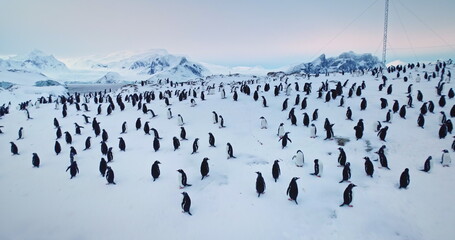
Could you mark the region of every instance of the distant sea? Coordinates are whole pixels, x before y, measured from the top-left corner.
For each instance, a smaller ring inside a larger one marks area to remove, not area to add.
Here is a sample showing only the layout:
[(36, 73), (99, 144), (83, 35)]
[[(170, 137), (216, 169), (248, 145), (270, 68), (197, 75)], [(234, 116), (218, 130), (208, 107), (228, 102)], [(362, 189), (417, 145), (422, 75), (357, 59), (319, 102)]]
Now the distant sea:
[(98, 92), (103, 91), (104, 93), (105, 89), (107, 92), (114, 91), (126, 85), (127, 84), (68, 84), (65, 86), (70, 94), (72, 94), (76, 92), (81, 93)]

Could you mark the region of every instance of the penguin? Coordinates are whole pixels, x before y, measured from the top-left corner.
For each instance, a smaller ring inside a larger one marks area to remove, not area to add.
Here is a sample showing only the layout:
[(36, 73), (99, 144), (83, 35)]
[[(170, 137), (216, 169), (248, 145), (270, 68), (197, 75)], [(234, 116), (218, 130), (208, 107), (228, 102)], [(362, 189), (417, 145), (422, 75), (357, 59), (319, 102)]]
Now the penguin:
[(70, 133), (66, 131), (65, 134), (65, 139), (67, 144), (72, 144), (72, 137)]
[(326, 131), (326, 138), (323, 140), (331, 140), (334, 135), (333, 130), (333, 125), (335, 124), (330, 124), (330, 123), (326, 117), (326, 123), (325, 121), (324, 127)]
[(181, 140), (188, 140), (186, 137), (186, 131), (184, 127), (180, 127), (181, 129), (180, 136)]
[(32, 159), (32, 163), (33, 167), (39, 168), (40, 163), (40, 159), (38, 155), (36, 154), (38, 153), (33, 153), (32, 156), (33, 154)]
[(348, 105), (346, 113), (346, 120), (351, 120), (352, 122), (352, 111), (350, 107)]
[(404, 188), (405, 190), (408, 186), (410, 182), (409, 170), (410, 169), (406, 168), (405, 169), (402, 173), (400, 177), (400, 182), (399, 189)]
[(289, 98), (286, 98), (283, 103), (282, 106), (282, 111), (285, 111), (286, 110), (288, 106), (288, 102)]
[(342, 96), (339, 103), (338, 107), (344, 107), (344, 96)]
[(302, 110), (306, 109), (307, 105), (307, 97), (304, 97), (301, 103), (301, 110)]
[(381, 109), (383, 109), (387, 107), (388, 105), (387, 99), (383, 98), (380, 98), (381, 104)]
[(81, 128), (85, 128), (81, 126), (80, 127), (77, 123), (73, 123), (75, 124), (75, 134), (77, 135), (81, 135)]
[(262, 103), (263, 107), (268, 107), (266, 98), (263, 96), (261, 96), (262, 100)]
[(441, 159), (441, 163), (443, 166), (444, 167), (449, 167), (451, 163), (451, 158), (449, 153), (447, 149), (444, 149), (443, 152)]
[(357, 140), (361, 139), (363, 135), (363, 129), (364, 131), (363, 127), (359, 126), (354, 126), (355, 134)]
[(390, 95), (392, 92), (393, 91), (392, 84), (390, 84), (387, 89), (387, 95)]
[(297, 126), (297, 120), (295, 115), (293, 114), (290, 116), (291, 120), (291, 125)]
[(10, 142), (11, 146), (11, 153), (14, 155), (19, 155), (18, 150), (18, 148), (14, 142)]
[(190, 211), (191, 204), (191, 200), (189, 196), (186, 192), (182, 192), (183, 198), (181, 205), (182, 209), (183, 209), (183, 213), (188, 213), (191, 217), (192, 215)]
[(185, 172), (181, 169), (176, 170), (180, 173), (179, 176), (179, 181), (180, 189), (183, 189), (184, 187), (188, 187), (193, 185), (187, 183), (187, 176)]
[(284, 123), (280, 123), (279, 128), (278, 126), (278, 131), (277, 136), (281, 137), (280, 138), (284, 136), (285, 131), (284, 130)]
[(261, 129), (267, 129), (268, 126), (267, 121), (262, 115), (260, 118)]
[(446, 123), (448, 133), (452, 134), (453, 126), (453, 125), (450, 119), (448, 119), (447, 121), (446, 119), (445, 125)]
[(275, 160), (273, 165), (272, 168), (272, 175), (276, 183), (281, 173), (280, 167), (279, 164), (279, 160)]
[(202, 176), (201, 180), (205, 179), (204, 178), (204, 177), (208, 177), (209, 170), (209, 166), (207, 161), (210, 159), (206, 157), (202, 160), (200, 168), (200, 172)]
[(256, 186), (256, 190), (258, 194), (258, 196), (259, 198), (261, 194), (265, 194), (264, 193), (266, 186), (264, 179), (262, 176), (261, 172), (257, 171), (259, 172), (255, 172), (257, 173)]
[(233, 158), (237, 158), (233, 155), (233, 149), (232, 145), (228, 142), (226, 147), (227, 155), (227, 159)]
[(154, 137), (153, 146), (155, 152), (156, 152), (158, 151), (160, 147), (160, 143), (158, 138), (156, 137)]
[(310, 138), (316, 138), (317, 136), (317, 130), (316, 126), (312, 123), (311, 125), (310, 132)]
[(124, 121), (121, 128), (122, 128), (121, 134), (125, 134), (127, 130), (127, 123), (128, 122)]
[(401, 118), (406, 119), (406, 105), (402, 105), (400, 109), (399, 114)]
[(418, 126), (422, 128), (422, 129), (424, 128), (425, 120), (424, 116), (420, 113), (418, 118), (417, 121)]
[(199, 138), (196, 138), (193, 143), (193, 152), (191, 154), (197, 153), (198, 149), (198, 142)]
[(426, 115), (426, 114), (428, 111), (427, 103), (425, 103), (427, 102), (423, 103), (420, 109), (420, 113), (424, 115)]
[(224, 124), (224, 119), (220, 114), (219, 117), (219, 128), (224, 128), (225, 127)]
[(365, 171), (367, 175), (368, 176), (373, 177), (374, 169), (374, 167), (370, 159), (368, 158), (370, 157), (364, 157), (365, 161), (364, 166), (365, 164)]
[(349, 182), (350, 177), (351, 179), (351, 173), (350, 164), (351, 163), (347, 162), (346, 163), (344, 166), (342, 173), (342, 177), (343, 177), (341, 181), (338, 183), (341, 183), (345, 181), (348, 181)]
[(180, 142), (177, 137), (174, 136), (173, 138), (173, 142), (174, 150), (175, 152), (180, 146)]
[(216, 147), (215, 144), (215, 138), (212, 133), (209, 132), (208, 135), (209, 133), (209, 143), (210, 147)]
[(162, 163), (158, 161), (155, 161), (152, 165), (151, 170), (151, 174), (153, 178), (153, 182), (154, 181), (158, 178), (159, 178), (160, 174), (160, 170), (159, 165), (160, 164)]
[(107, 162), (109, 162), (113, 161), (113, 156), (112, 147), (109, 147), (107, 153)]
[(381, 163), (381, 168), (385, 168), (389, 170), (390, 170), (389, 165), (388, 167), (388, 162), (387, 157), (386, 157), (384, 152), (382, 150), (381, 152), (382, 147), (381, 147), (380, 151), (376, 152), (378, 154), (380, 165)]
[(394, 103), (392, 107), (393, 113), (399, 112), (398, 111), (400, 107), (399, 106), (399, 104), (397, 100), (396, 100), (394, 100)]
[(20, 127), (19, 131), (18, 132), (18, 136), (17, 140), (19, 140), (23, 138), (23, 127)]
[(101, 158), (99, 166), (99, 170), (103, 178), (104, 177), (105, 177), (106, 172), (107, 168), (107, 163), (105, 159), (103, 158)]
[(381, 141), (385, 141), (386, 136), (387, 134), (388, 126), (386, 126), (380, 130), (377, 135), (377, 137), (378, 135)]
[(408, 95), (407, 97), (408, 99), (408, 103), (407, 104), (409, 108), (413, 108), (414, 107), (413, 104), (413, 99), (411, 95)]
[(388, 123), (391, 123), (393, 117), (392, 112), (393, 111), (389, 109), (386, 115), (386, 120), (382, 122)]
[(191, 107), (195, 107), (197, 105), (195, 100), (193, 99), (191, 99), (190, 103), (191, 101)]
[(365, 110), (367, 107), (367, 103), (366, 98), (362, 97), (364, 98), (361, 98), (362, 102), (361, 100), (360, 109), (361, 111)]
[(234, 91), (233, 98), (234, 101), (237, 101), (238, 100), (238, 96), (237, 91)]
[(341, 147), (338, 148), (338, 149), (340, 153), (339, 154), (338, 158), (338, 162), (340, 165), (338, 166), (345, 166), (347, 159), (346, 154), (343, 148)]
[(108, 134), (105, 129), (102, 129), (102, 141), (107, 142), (108, 140)]
[(84, 151), (91, 148), (91, 138), (89, 135), (86, 139), (85, 144), (85, 148), (82, 150)]
[(297, 94), (295, 99), (294, 106), (295, 106), (299, 105), (300, 101), (300, 94)]
[(381, 121), (376, 121), (376, 123), (374, 125), (374, 132), (378, 132), (382, 127), (381, 123), (379, 122)]
[(304, 155), (302, 151), (300, 150), (298, 150), (296, 154), (296, 155), (293, 156), (293, 160), (295, 160), (295, 163), (297, 167), (303, 167), (304, 163)]
[(438, 104), (439, 102), (439, 105), (442, 109), (446, 104), (445, 95), (441, 95)]
[(441, 124), (439, 131), (439, 137), (440, 139), (444, 139), (447, 135), (448, 130), (447, 128), (447, 124), (443, 123), (444, 124)]
[(118, 144), (120, 151), (125, 151), (126, 149), (126, 145), (124, 139), (121, 137), (117, 138), (119, 139), (119, 146)]
[(441, 114), (439, 118), (439, 120), (440, 124), (444, 124), (446, 122), (447, 118), (445, 114), (445, 112), (441, 111), (440, 114)]
[(106, 176), (107, 184), (110, 185), (108, 184), (112, 184), (116, 185), (116, 183), (114, 181), (114, 172), (110, 166), (107, 166)]
[(435, 106), (433, 102), (431, 101), (429, 101), (428, 104), (428, 110), (430, 113), (434, 113), (434, 110)]
[(54, 127), (57, 128), (60, 126), (59, 123), (59, 121), (55, 118), (54, 117), (53, 124), (54, 122)]
[(298, 205), (297, 199), (298, 195), (298, 186), (296, 181), (300, 178), (298, 177), (293, 177), (290, 182), (286, 192), (289, 197), (290, 197), (289, 200), (291, 201), (293, 200)]
[(67, 167), (66, 172), (69, 170), (70, 170), (70, 175), (71, 175), (70, 179), (71, 179), (77, 175), (78, 172), (79, 174), (79, 169), (76, 161), (73, 161), (70, 166)]
[(310, 175), (313, 175), (317, 177), (321, 177), (323, 168), (322, 162), (319, 161), (319, 159), (315, 159), (314, 162), (314, 173), (310, 173)]
[(312, 116), (312, 121), (316, 121), (318, 118), (318, 109), (315, 109)]
[(137, 118), (135, 125), (136, 125), (136, 130), (139, 130), (141, 127), (141, 118)]
[(145, 135), (150, 135), (150, 130), (149, 121), (146, 121), (143, 128)]
[(103, 155), (107, 155), (108, 149), (108, 148), (107, 144), (103, 141), (101, 143), (100, 141), (101, 147), (101, 152)]
[(310, 122), (308, 114), (306, 112), (302, 114), (304, 115), (303, 118), (303, 125), (306, 127), (308, 127)]
[(427, 173), (431, 170), (432, 166), (432, 158), (430, 155), (426, 160), (424, 164), (424, 168), (419, 171), (427, 172)]
[(72, 161), (73, 160), (75, 155), (77, 155), (77, 153), (76, 149), (72, 146), (70, 148), (70, 160)]
[(353, 206), (349, 204), (351, 204), (353, 198), (352, 193), (352, 189), (357, 186), (356, 185), (351, 183), (351, 184), (348, 185), (343, 194), (343, 203), (339, 206), (341, 207), (347, 205), (350, 207), (354, 207)]
[(183, 126), (184, 124), (183, 118), (179, 113), (177, 117), (178, 123), (179, 126)]
[(281, 137), (280, 137), (279, 141), (281, 141), (282, 145), (282, 149), (284, 149), (287, 145), (287, 141), (291, 142), (292, 143), (291, 139), (288, 136), (288, 134), (291, 132), (287, 132)]
[(218, 114), (214, 111), (212, 111), (212, 116), (213, 124), (217, 124), (219, 120), (218, 119)]
[(57, 141), (56, 141), (54, 146), (54, 150), (57, 156), (61, 151), (61, 146), (59, 142)]

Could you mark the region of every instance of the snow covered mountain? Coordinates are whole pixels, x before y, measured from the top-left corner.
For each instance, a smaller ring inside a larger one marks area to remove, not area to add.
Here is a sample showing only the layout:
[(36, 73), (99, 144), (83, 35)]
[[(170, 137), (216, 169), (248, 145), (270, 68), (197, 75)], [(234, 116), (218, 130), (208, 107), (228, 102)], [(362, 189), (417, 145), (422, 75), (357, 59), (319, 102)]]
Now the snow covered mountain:
[(96, 81), (95, 83), (100, 84), (112, 84), (124, 82), (125, 80), (119, 73), (115, 72), (109, 72), (101, 78)]
[(27, 55), (21, 56), (15, 56), (5, 60), (0, 59), (0, 69), (6, 70), (10, 69), (31, 71), (42, 72), (67, 71), (68, 71), (68, 67), (62, 62), (56, 59), (53, 55), (49, 55), (39, 50), (34, 50)]
[(381, 64), (378, 58), (368, 53), (359, 55), (351, 51), (340, 54), (338, 57), (326, 58), (326, 54), (323, 54), (313, 61), (308, 63), (302, 63), (290, 68), (287, 73), (291, 74), (296, 73), (302, 72), (314, 74), (318, 73), (333, 72), (339, 72), (341, 71), (348, 72), (353, 70), (370, 69), (380, 64)]

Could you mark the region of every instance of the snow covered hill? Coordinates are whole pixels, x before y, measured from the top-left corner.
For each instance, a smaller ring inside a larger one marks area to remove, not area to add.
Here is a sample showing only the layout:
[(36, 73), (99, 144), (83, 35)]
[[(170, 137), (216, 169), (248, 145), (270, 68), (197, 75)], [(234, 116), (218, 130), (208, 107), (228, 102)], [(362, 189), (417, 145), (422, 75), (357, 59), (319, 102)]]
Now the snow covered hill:
[[(436, 66), (408, 68), (397, 79), (397, 72), (384, 73), (388, 79), (381, 92), (378, 87), (383, 84), (382, 75), (334, 74), (307, 79), (300, 76), (250, 78), (242, 75), (216, 76), (188, 85), (131, 85), (100, 97), (103, 103), (95, 103), (94, 95), (80, 95), (79, 112), (74, 104), (67, 103), (67, 116), (63, 117), (61, 104), (41, 104), (28, 107), (32, 119), (27, 120), (25, 112), (17, 109), (17, 104), (29, 100), (34, 104), (40, 96), (54, 100), (66, 94), (55, 87), (42, 87), (40, 92), (0, 90), (0, 104), (11, 102), (10, 113), (0, 118), (0, 183), (0, 239), (148, 239), (152, 236), (157, 239), (411, 239), (450, 239), (455, 233), (452, 225), (455, 221), (454, 166), (444, 167), (440, 164), (442, 149), (449, 149), (452, 156), (453, 132), (441, 140), (438, 135), (442, 110), (451, 121), (455, 100), (449, 96), (454, 84), (448, 81), (446, 74), (455, 69), (453, 65), (447, 66), (441, 92), (445, 97), (445, 105), (439, 103), (441, 98), (436, 91), (442, 72), (435, 73), (435, 78), (423, 79), (425, 71), (431, 76)], [(84, 124), (84, 114), (98, 121), (108, 134), (107, 146), (112, 147), (113, 161), (109, 163), (115, 173), (115, 185), (107, 185), (99, 170), (100, 158), (107, 158), (100, 151), (101, 136), (95, 136), (91, 124)], [(351, 182), (357, 185), (353, 191), (352, 207), (339, 207), (348, 183), (340, 183), (343, 168), (338, 167), (338, 147), (343, 147), (352, 171)], [(395, 112), (390, 123), (382, 122), (396, 99), (400, 106), (408, 105), (408, 90), (413, 98), (413, 107), (407, 107), (405, 119)], [(59, 120), (62, 132), (68, 131), (72, 136), (72, 144), (65, 143), (65, 136), (58, 139), (63, 151), (57, 156), (53, 150), (56, 139), (53, 117)], [(322, 88), (322, 97), (318, 98), (318, 89), (327, 82), (327, 90), (334, 90), (339, 81), (342, 86), (344, 105), (340, 106), (341, 97), (325, 99), (329, 92)], [(320, 117), (312, 122), (317, 128), (317, 138), (311, 138), (310, 127), (302, 126), (304, 112), (311, 116), (317, 108)], [(298, 205), (287, 200), (286, 191), (292, 177), (298, 177)], [(66, 170), (70, 163), (70, 146), (77, 150), (76, 160), (81, 172), (72, 179)], [(417, 120), (424, 102), (428, 105), (431, 100), (435, 105), (434, 113), (426, 112), (424, 129), (417, 126)], [(187, 140), (182, 140), (180, 148), (174, 151), (173, 136), (180, 138), (181, 129), (177, 120), (178, 113), (183, 117)], [(181, 212), (182, 191), (186, 191), (192, 199), (191, 210), (193, 217)], [(159, 133), (161, 147), (157, 152), (153, 150), (154, 133), (146, 135), (143, 128), (146, 122)], [(255, 187), (257, 171), (262, 172), (266, 185), (265, 194), (258, 198)], [(292, 141), (283, 149), (276, 132), (281, 122)], [(381, 168), (376, 152), (384, 144), (390, 170)], [(185, 171), (192, 186), (179, 189), (177, 168)], [(373, 128), (377, 121), (389, 128), (385, 141), (381, 141)], [(410, 184), (407, 189), (398, 189), (401, 174), (406, 167), (410, 173)], [(200, 165), (204, 157), (209, 157), (210, 176), (201, 180)], [(325, 140), (324, 122), (326, 118), (332, 123), (335, 136), (332, 140)], [(161, 175), (155, 182), (150, 175), (151, 164), (160, 160)], [(271, 176), (272, 163), (280, 159), (281, 174), (276, 183)], [(364, 156), (373, 160), (374, 177), (365, 176)], [(315, 158), (324, 164), (321, 178), (311, 175)], [(356, 141), (354, 127), (362, 118), (365, 126), (363, 137)], [(297, 167), (293, 158), (298, 149), (304, 153), (304, 167)], [(153, 117), (149, 111), (144, 114), (132, 99), (136, 97), (158, 116)], [(432, 156), (433, 166), (429, 174), (420, 170), (428, 156)], [(223, 117), (225, 128), (213, 123), (212, 110)], [(226, 159), (226, 143), (232, 144), (236, 158)], [(37, 153), (42, 161), (39, 168), (32, 168), (32, 153)], [(116, 109), (108, 115), (108, 96), (112, 97)], [(297, 121), (295, 127), (287, 118), (292, 107)], [(126, 141), (126, 152), (118, 150), (119, 136)], [(19, 155), (11, 155), (10, 140), (18, 146)], [(260, 116), (267, 118), (268, 129), (260, 129)], [(209, 132), (215, 136), (215, 147), (209, 147)], [(193, 155), (193, 141), (199, 137), (199, 149)], [(305, 84), (311, 84), (312, 91), (308, 95), (302, 90)], [(126, 107), (122, 112), (116, 100), (119, 95)], [(79, 135), (75, 135), (75, 122), (84, 127)], [(359, 110), (363, 96), (368, 103), (366, 110)], [(388, 99), (388, 107), (381, 109), (380, 98)], [(347, 106), (352, 109), (352, 121), (346, 119)], [(84, 150), (87, 136), (91, 136), (91, 148)], [(19, 127), (23, 127), (23, 139), (17, 140)], [(127, 132), (121, 135), (121, 126), (126, 121)], [(142, 124), (138, 131), (134, 125), (139, 117)], [(289, 107), (282, 112), (283, 103), (287, 98)], [(173, 112), (173, 118), (167, 119), (168, 107)], [(159, 95), (168, 96), (169, 107)], [(244, 94), (246, 83), (251, 91), (250, 95)], [(257, 88), (259, 101), (252, 99)], [(422, 103), (417, 99), (418, 91), (422, 93)], [(306, 96), (307, 108), (300, 107)], [(267, 107), (263, 107), (262, 96), (267, 100)], [(348, 97), (350, 89), (354, 89), (353, 97)], [(265, 91), (265, 84), (270, 84), (270, 91)], [(89, 112), (80, 105), (86, 102)], [(191, 107), (192, 97), (197, 104)], [(238, 101), (232, 100), (237, 93)], [(203, 92), (206, 100), (200, 99)], [(273, 94), (276, 86), (278, 95)]]
[(340, 71), (348, 72), (358, 70), (368, 70), (380, 65), (378, 58), (370, 54), (363, 54), (359, 55), (354, 53), (355, 52), (349, 51), (341, 54), (337, 57), (326, 58), (325, 54), (323, 54), (313, 61), (308, 63), (303, 63), (290, 68), (287, 72), (288, 74), (299, 73), (301, 72), (315, 74), (319, 73), (322, 74), (328, 72), (342, 72)]
[(68, 69), (64, 63), (56, 59), (53, 55), (49, 55), (39, 50), (34, 50), (27, 55), (21, 56), (14, 56), (4, 60), (0, 59), (0, 69), (5, 70), (11, 69), (14, 70), (20, 70), (41, 72), (46, 73), (44, 72), (64, 71), (68, 71)]

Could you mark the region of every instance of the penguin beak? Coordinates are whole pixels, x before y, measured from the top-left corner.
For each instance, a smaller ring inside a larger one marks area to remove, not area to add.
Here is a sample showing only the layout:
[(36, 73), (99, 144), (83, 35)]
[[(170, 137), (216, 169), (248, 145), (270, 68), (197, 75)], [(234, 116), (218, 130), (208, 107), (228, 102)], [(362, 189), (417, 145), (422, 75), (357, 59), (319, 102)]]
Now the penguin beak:
[(353, 187), (357, 187), (357, 185), (353, 184)]

